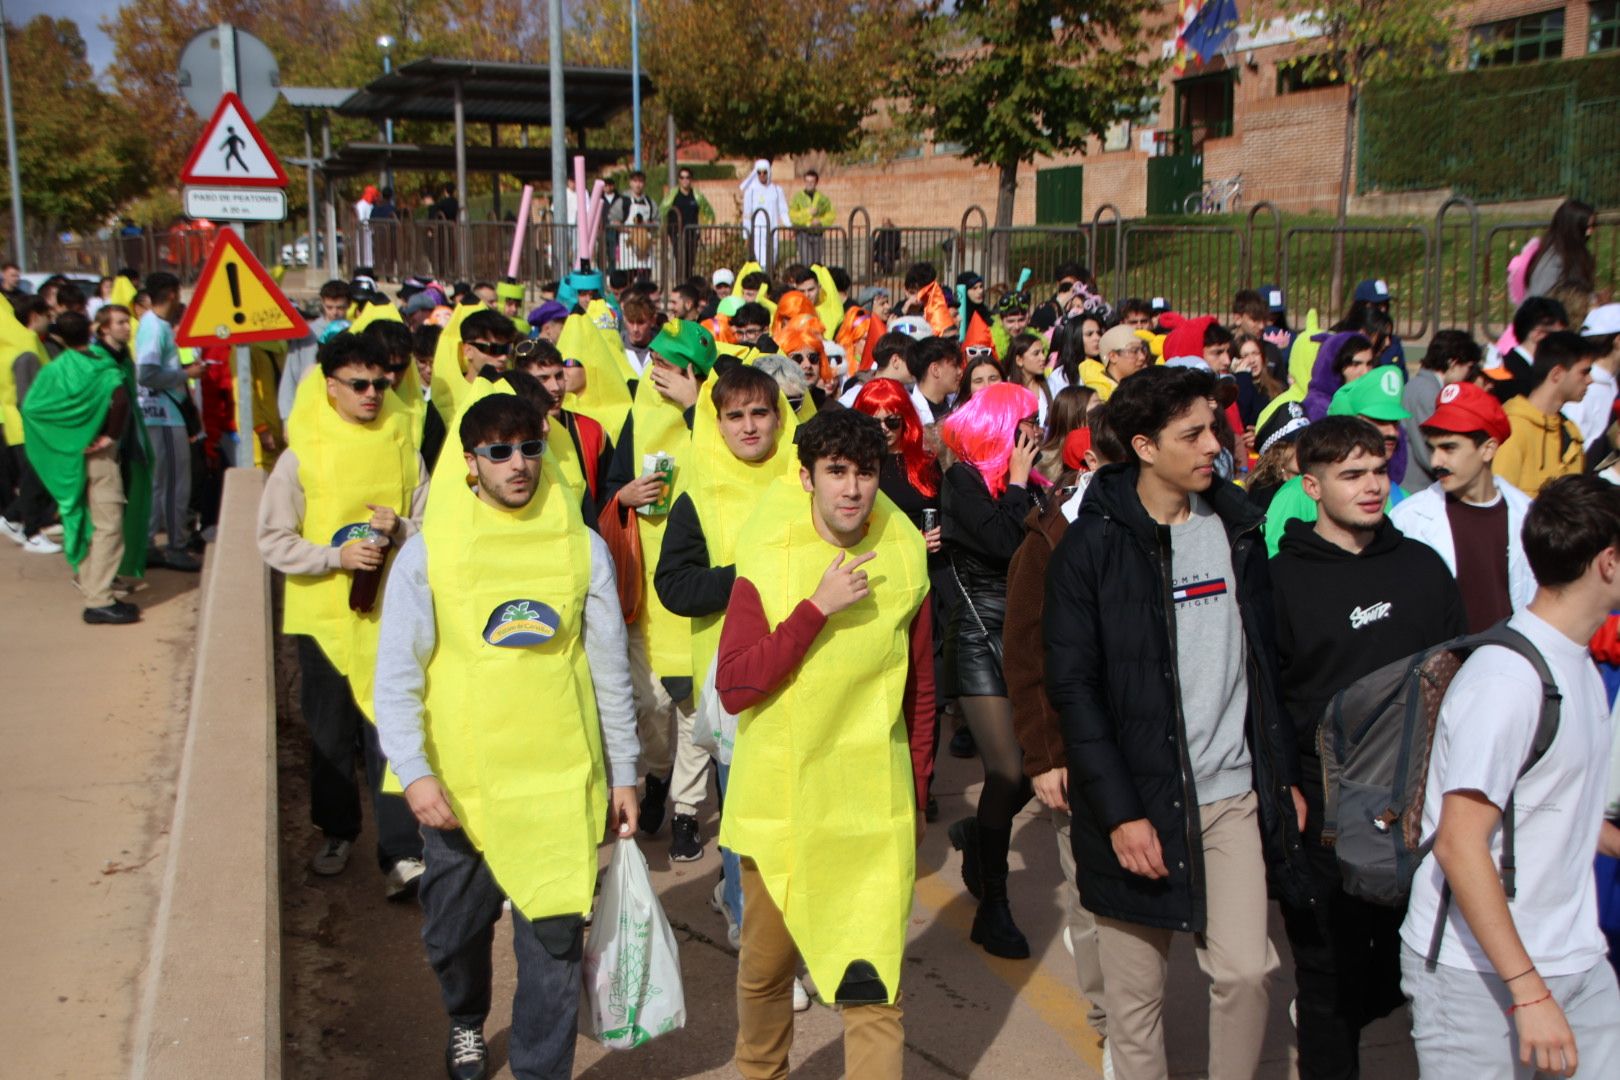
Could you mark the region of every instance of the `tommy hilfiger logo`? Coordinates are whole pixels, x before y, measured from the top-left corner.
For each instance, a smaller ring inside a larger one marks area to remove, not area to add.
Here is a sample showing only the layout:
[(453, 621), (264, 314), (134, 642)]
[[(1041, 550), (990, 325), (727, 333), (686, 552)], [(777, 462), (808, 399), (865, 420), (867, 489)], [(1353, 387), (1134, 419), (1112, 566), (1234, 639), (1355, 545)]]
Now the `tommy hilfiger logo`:
[(1192, 581), (1173, 586), (1172, 597), (1175, 604), (1192, 603), (1216, 599), (1227, 594), (1228, 586), (1224, 577), (1197, 581)]
[(1360, 629), (1370, 624), (1387, 618), (1391, 613), (1393, 603), (1385, 601), (1353, 609), (1349, 616), (1349, 621), (1353, 629)]

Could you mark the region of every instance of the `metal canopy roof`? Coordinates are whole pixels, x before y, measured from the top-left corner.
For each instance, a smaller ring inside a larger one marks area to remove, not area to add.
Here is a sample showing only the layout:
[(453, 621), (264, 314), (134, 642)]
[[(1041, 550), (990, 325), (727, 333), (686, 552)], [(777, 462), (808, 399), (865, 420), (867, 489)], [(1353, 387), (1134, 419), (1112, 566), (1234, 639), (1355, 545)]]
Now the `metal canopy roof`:
[[(390, 165), (396, 172), (453, 172), (456, 167), (455, 147), (449, 146), (371, 142), (349, 142), (326, 160), (322, 169), (333, 177), (378, 173)], [(465, 151), (466, 171), (476, 173), (502, 173), (543, 182), (549, 181), (550, 153), (548, 145), (527, 148), (502, 146), (496, 147), (469, 145)], [(582, 153), (590, 169), (610, 165), (628, 156), (629, 150), (622, 148), (571, 150), (569, 156)]]
[(282, 86), (281, 95), (291, 107), (303, 109), (327, 109), (336, 108), (357, 92), (354, 88), (290, 87)]
[[(335, 110), (341, 115), (375, 119), (452, 121), (456, 83), (461, 83), (465, 121), (472, 123), (531, 124), (543, 126), (550, 124), (549, 66), (537, 64), (431, 58), (413, 61), (357, 90)], [(632, 104), (631, 72), (621, 69), (565, 67), (565, 126), (574, 131), (599, 127)], [(643, 97), (652, 94), (652, 82), (643, 74), (641, 84)]]

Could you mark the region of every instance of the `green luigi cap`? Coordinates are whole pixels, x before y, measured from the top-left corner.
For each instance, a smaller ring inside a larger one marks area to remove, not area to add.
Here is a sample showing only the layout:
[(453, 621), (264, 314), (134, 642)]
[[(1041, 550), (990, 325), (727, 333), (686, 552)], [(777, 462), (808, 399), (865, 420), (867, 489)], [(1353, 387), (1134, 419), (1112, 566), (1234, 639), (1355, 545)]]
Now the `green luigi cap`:
[(497, 297), (503, 300), (512, 300), (523, 301), (525, 297), (524, 285), (517, 282), (501, 282), (496, 285)]
[(666, 321), (650, 345), (650, 350), (669, 364), (682, 368), (694, 368), (706, 376), (711, 370), (717, 360), (717, 349), (713, 335), (697, 323), (685, 320), (670, 319)]
[(1335, 416), (1340, 415), (1359, 416), (1378, 421), (1390, 422), (1408, 420), (1411, 414), (1401, 405), (1405, 382), (1397, 368), (1389, 364), (1375, 368), (1360, 378), (1340, 388), (1331, 399), (1326, 415)]

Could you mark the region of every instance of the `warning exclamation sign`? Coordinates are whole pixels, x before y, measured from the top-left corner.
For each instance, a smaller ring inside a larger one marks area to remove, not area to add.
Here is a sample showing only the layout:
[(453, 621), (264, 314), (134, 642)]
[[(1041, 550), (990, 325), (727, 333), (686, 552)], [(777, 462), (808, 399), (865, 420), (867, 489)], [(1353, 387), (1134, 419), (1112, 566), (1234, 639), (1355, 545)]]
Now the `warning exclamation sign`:
[(225, 268), (232, 304), (235, 309), (232, 319), (238, 326), (246, 322), (246, 317), (242, 309), (242, 300), (238, 264), (234, 262), (227, 262)]

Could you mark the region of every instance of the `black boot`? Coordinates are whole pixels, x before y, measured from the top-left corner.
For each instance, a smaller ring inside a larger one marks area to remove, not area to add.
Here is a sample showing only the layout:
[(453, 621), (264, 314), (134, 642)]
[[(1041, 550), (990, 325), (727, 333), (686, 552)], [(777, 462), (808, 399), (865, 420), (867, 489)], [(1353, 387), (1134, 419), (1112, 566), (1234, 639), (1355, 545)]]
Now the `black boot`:
[(954, 822), (946, 831), (952, 846), (962, 854), (962, 864), (961, 873), (964, 884), (975, 900), (981, 899), (983, 894), (982, 876), (979, 846), (979, 826), (976, 817), (971, 816)]
[(983, 892), (973, 923), (970, 938), (992, 955), (1009, 959), (1027, 959), (1031, 955), (1028, 941), (1013, 921), (1007, 897), (1008, 855), (1011, 828), (992, 829), (980, 825), (977, 830), (979, 865), (982, 878)]
[(639, 829), (645, 835), (651, 837), (657, 833), (665, 819), (667, 798), (669, 788), (668, 781), (649, 773), (646, 777), (644, 793), (639, 803)]

